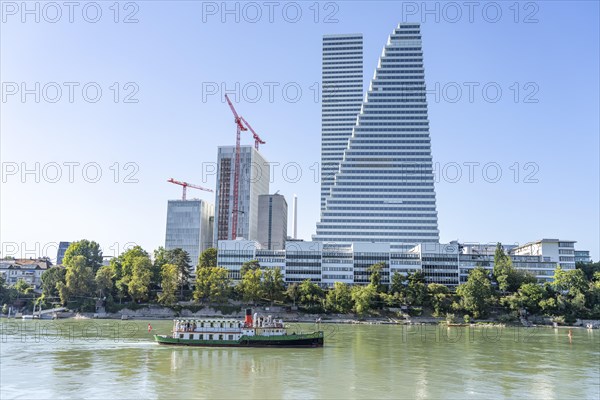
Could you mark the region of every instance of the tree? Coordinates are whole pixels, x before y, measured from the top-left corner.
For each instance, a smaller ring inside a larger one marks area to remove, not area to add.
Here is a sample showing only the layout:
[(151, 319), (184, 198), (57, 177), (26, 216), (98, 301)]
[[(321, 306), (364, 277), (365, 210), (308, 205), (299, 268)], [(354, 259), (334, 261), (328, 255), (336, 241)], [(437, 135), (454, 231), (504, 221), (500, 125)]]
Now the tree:
[(593, 263), (589, 262), (590, 263), (582, 262), (577, 262), (576, 264), (576, 268), (582, 270), (584, 273), (588, 281), (590, 281), (594, 280), (594, 277), (595, 273), (600, 272), (600, 262)]
[(248, 269), (244, 274), (240, 283), (239, 288), (245, 302), (249, 302), (256, 303), (262, 297), (263, 293), (262, 277), (263, 273), (261, 269)]
[(329, 290), (326, 297), (325, 304), (326, 309), (333, 312), (342, 313), (347, 313), (351, 311), (353, 306), (351, 290), (347, 284), (340, 282), (335, 282), (333, 288)]
[(113, 277), (114, 279), (114, 273), (113, 269), (109, 266), (104, 266), (97, 270), (95, 277), (95, 283), (100, 297), (106, 296), (114, 286)]
[(63, 259), (63, 265), (68, 265), (72, 260), (74, 258), (78, 256), (83, 256), (85, 259), (85, 265), (91, 268), (95, 274), (102, 264), (102, 252), (98, 243), (84, 239), (76, 242), (71, 243), (65, 252)]
[(23, 279), (19, 279), (14, 285), (14, 289), (17, 291), (18, 297), (16, 298), (18, 298), (22, 295), (27, 295), (33, 292), (33, 288)]
[(394, 272), (391, 279), (390, 289), (390, 293), (404, 293), (406, 288), (405, 282), (406, 280), (406, 276), (397, 272)]
[(198, 268), (209, 267), (216, 267), (217, 265), (217, 249), (215, 248), (209, 248), (204, 251), (203, 251), (199, 257), (198, 264)]
[(299, 303), (306, 307), (312, 308), (320, 305), (324, 295), (323, 291), (317, 284), (313, 283), (310, 279), (305, 279), (299, 286)]
[(381, 284), (381, 277), (382, 271), (385, 266), (385, 262), (380, 262), (369, 266), (368, 271), (370, 275), (370, 282), (373, 286), (377, 292), (379, 292), (383, 291), (383, 288)]
[(141, 301), (147, 300), (152, 273), (152, 264), (149, 257), (145, 256), (140, 256), (132, 259), (132, 273), (131, 278), (128, 284), (128, 293), (134, 301), (140, 302)]
[(375, 287), (371, 284), (364, 286), (355, 286), (352, 288), (351, 295), (352, 300), (354, 303), (354, 309), (357, 314), (362, 315), (370, 310), (375, 299), (377, 294)]
[(433, 315), (437, 317), (441, 316), (447, 313), (450, 309), (452, 303), (449, 290), (447, 286), (440, 284), (435, 283), (431, 283), (427, 286), (430, 302), (433, 309)]
[(541, 285), (534, 283), (524, 283), (518, 290), (518, 292), (510, 296), (505, 297), (502, 301), (505, 304), (513, 311), (517, 311), (524, 308), (530, 313), (535, 314), (542, 310), (541, 305), (546, 296), (546, 290)]
[(176, 296), (176, 292), (178, 285), (178, 270), (176, 265), (167, 263), (162, 265), (161, 272), (161, 281), (162, 293), (158, 297), (158, 302), (162, 304), (169, 305), (174, 304), (177, 300)]
[(554, 304), (550, 302), (542, 305), (550, 310), (550, 312), (556, 313), (564, 316), (568, 321), (572, 321), (578, 317), (584, 317), (590, 314), (590, 310), (586, 306), (586, 293), (588, 293), (590, 287), (584, 272), (580, 269), (564, 270), (558, 265), (554, 274), (554, 279), (550, 286), (554, 293), (556, 301)]
[(460, 304), (463, 309), (472, 314), (475, 319), (485, 315), (487, 312), (492, 299), (492, 289), (490, 280), (486, 271), (481, 267), (477, 267), (470, 272), (466, 283), (459, 285), (456, 292), (460, 299)]
[(56, 287), (58, 282), (65, 282), (66, 273), (66, 269), (62, 267), (52, 267), (43, 272), (41, 277), (42, 283), (42, 296), (46, 298), (58, 297), (58, 292)]
[(410, 305), (416, 306), (420, 306), (424, 305), (427, 301), (428, 295), (427, 287), (425, 283), (425, 277), (422, 271), (418, 271), (414, 273), (409, 273), (407, 277), (408, 283), (406, 290), (407, 294), (406, 296), (408, 301)]
[(498, 284), (498, 288), (503, 292), (516, 292), (522, 284), (529, 283), (536, 283), (536, 278), (528, 272), (516, 270), (513, 265), (511, 257), (505, 253), (501, 243), (498, 243), (496, 249), (494, 257), (494, 263), (493, 276)]
[(242, 264), (242, 266), (240, 269), (240, 276), (243, 277), (248, 270), (255, 270), (260, 269), (260, 265), (258, 261), (256, 260), (251, 260)]
[(263, 273), (263, 292), (266, 298), (273, 304), (274, 301), (280, 300), (284, 297), (284, 293), (285, 287), (283, 274), (281, 272), (280, 268), (276, 268), (272, 269), (266, 269)]
[(176, 265), (178, 269), (180, 290), (180, 297), (183, 297), (184, 286), (188, 284), (190, 272), (191, 265), (190, 264), (190, 257), (188, 253), (184, 250), (180, 248), (177, 248), (170, 251), (172, 257), (171, 262)]
[(73, 298), (89, 298), (90, 294), (94, 292), (95, 280), (93, 267), (87, 265), (88, 259), (82, 255), (77, 255), (70, 258), (65, 262), (66, 268), (65, 284), (63, 285), (61, 281), (57, 285), (57, 289), (62, 302), (64, 305), (69, 300)]
[(196, 277), (196, 281), (194, 293), (194, 300), (199, 301), (208, 300), (212, 302), (223, 302), (227, 300), (230, 289), (230, 279), (227, 269), (220, 267), (205, 267), (197, 269)]
[(293, 301), (293, 306), (296, 306), (296, 302), (300, 296), (300, 292), (298, 283), (292, 283), (288, 285), (288, 286), (285, 293), (288, 298)]

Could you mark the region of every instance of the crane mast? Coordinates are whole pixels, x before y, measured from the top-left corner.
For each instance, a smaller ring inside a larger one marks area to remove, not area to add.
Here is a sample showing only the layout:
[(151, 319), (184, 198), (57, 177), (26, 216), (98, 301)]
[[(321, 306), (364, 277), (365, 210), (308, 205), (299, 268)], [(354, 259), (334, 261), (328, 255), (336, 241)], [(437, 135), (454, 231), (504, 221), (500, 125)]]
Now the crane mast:
[(226, 93), (225, 98), (234, 116), (234, 121), (236, 125), (236, 141), (235, 156), (234, 179), (234, 188), (233, 193), (234, 201), (232, 213), (232, 220), (231, 239), (235, 240), (237, 236), (237, 229), (239, 206), (239, 187), (240, 153), (241, 152), (240, 145), (240, 141), (241, 131), (247, 131), (247, 129), (242, 122), (241, 118), (238, 114)]

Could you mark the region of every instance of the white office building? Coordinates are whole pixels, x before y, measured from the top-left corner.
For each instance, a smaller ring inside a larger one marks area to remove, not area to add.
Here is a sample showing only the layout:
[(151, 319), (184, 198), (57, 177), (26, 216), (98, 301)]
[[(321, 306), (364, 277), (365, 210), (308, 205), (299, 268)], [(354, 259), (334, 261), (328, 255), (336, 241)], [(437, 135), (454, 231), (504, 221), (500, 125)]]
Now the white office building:
[(362, 104), (363, 96), (363, 39), (362, 34), (343, 34), (341, 35), (324, 35), (322, 45), (322, 121), (321, 130), (322, 134), (321, 169), (321, 211), (325, 206), (325, 199), (329, 195), (331, 186), (342, 159)]
[(253, 146), (241, 146), (239, 184), (239, 203), (236, 210), (234, 196), (235, 146), (220, 146), (218, 150), (217, 171), (217, 187), (215, 199), (215, 211), (213, 240), (215, 244), (220, 240), (227, 240), (232, 238), (232, 230), (233, 214), (237, 213), (237, 231), (236, 238), (242, 238), (252, 240), (259, 240), (258, 233), (258, 212), (259, 196), (269, 193), (270, 170), (268, 162)]
[(540, 256), (544, 261), (558, 264), (564, 269), (575, 269), (575, 245), (576, 241), (553, 239), (542, 239), (536, 241), (527, 243), (516, 247), (510, 250), (510, 254), (514, 255), (529, 256)]
[[(233, 241), (220, 241), (218, 251), (218, 264), (228, 269), (233, 280), (241, 279), (239, 271), (243, 263), (252, 260), (258, 260), (262, 268), (280, 268), (284, 274), (286, 283), (298, 283), (308, 279), (324, 287), (332, 287), (335, 282), (364, 285), (370, 282), (369, 267), (377, 263), (383, 263), (381, 274), (381, 284), (389, 284), (394, 273), (405, 275), (419, 271), (423, 272), (426, 282), (443, 284), (449, 287), (454, 287), (467, 281), (469, 273), (476, 267), (482, 267), (492, 273), (494, 265), (494, 255), (496, 244), (482, 245), (453, 242), (445, 244), (435, 243), (423, 243), (406, 250), (399, 249), (387, 243), (374, 243), (360, 242), (340, 244), (317, 242), (288, 241), (284, 250), (270, 250), (262, 248), (258, 241), (237, 240)], [(536, 254), (516, 254), (512, 250), (508, 252), (516, 269), (527, 272), (535, 276), (539, 282), (552, 282), (555, 269), (560, 262), (560, 255), (553, 256), (552, 252)], [(507, 246), (515, 250), (520, 246)], [(559, 241), (564, 244), (573, 242)]]
[(203, 200), (195, 199), (191, 200), (169, 200), (168, 204), (166, 230), (165, 245), (165, 249), (170, 250), (177, 248), (181, 248), (189, 254), (191, 263), (194, 268), (197, 264), (200, 253), (213, 245), (213, 229), (214, 205)]
[(337, 171), (330, 186), (325, 188), (325, 202), (313, 241), (346, 243), (361, 242), (379, 242), (412, 244), (432, 242), (437, 243), (439, 239), (425, 83), (421, 37), (419, 24), (407, 23), (398, 26), (390, 36), (381, 56)]

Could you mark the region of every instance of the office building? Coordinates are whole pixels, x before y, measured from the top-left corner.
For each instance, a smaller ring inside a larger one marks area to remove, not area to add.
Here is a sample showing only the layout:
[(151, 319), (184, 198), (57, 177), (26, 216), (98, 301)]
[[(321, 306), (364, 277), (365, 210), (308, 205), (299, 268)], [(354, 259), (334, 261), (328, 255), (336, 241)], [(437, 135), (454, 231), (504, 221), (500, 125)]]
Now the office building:
[[(286, 283), (298, 283), (308, 279), (324, 287), (332, 287), (335, 282), (364, 285), (370, 282), (369, 267), (377, 263), (382, 263), (381, 280), (382, 284), (390, 284), (392, 276), (396, 273), (405, 275), (419, 271), (423, 272), (427, 283), (439, 283), (452, 288), (467, 281), (469, 273), (476, 267), (482, 267), (492, 273), (494, 265), (494, 253), (496, 244), (483, 245), (452, 242), (446, 244), (434, 243), (421, 243), (405, 251), (385, 243), (369, 243), (365, 242), (345, 243), (333, 243), (288, 241), (285, 246), (285, 250), (272, 250), (264, 249), (259, 242), (243, 240), (235, 241), (220, 241), (218, 251), (218, 264), (228, 269), (233, 280), (241, 279), (239, 271), (243, 263), (252, 260), (258, 260), (262, 268), (280, 268), (284, 274)], [(526, 254), (517, 246), (506, 246), (513, 249), (508, 253), (516, 270), (525, 271), (535, 276), (540, 283), (552, 281), (556, 267), (560, 262), (560, 254), (550, 249), (548, 253)], [(559, 241), (563, 244), (575, 242)]]
[(200, 253), (213, 245), (213, 234), (214, 204), (202, 200), (194, 199), (192, 200), (169, 200), (168, 204), (166, 230), (165, 244), (165, 248), (169, 250), (180, 248), (188, 252), (193, 268), (197, 265)]
[(263, 248), (270, 250), (281, 250), (285, 249), (285, 244), (287, 236), (287, 226), (288, 214), (287, 203), (284, 196), (277, 194), (260, 195), (258, 198), (258, 222), (257, 229), (258, 241)]
[(546, 262), (552, 262), (555, 266), (558, 264), (564, 269), (575, 269), (575, 241), (562, 240), (556, 239), (542, 239), (537, 241), (527, 243), (509, 250), (511, 255), (534, 256), (540, 256)]
[(62, 263), (65, 253), (69, 246), (70, 246), (71, 242), (60, 242), (58, 247), (57, 254), (56, 264), (58, 265), (62, 265)]
[(363, 99), (363, 39), (362, 34), (344, 34), (340, 35), (327, 35), (323, 37), (322, 48), (322, 89), (321, 162), (321, 211), (325, 206), (325, 200), (329, 193), (335, 174), (338, 170), (358, 115)]
[(323, 242), (347, 243), (368, 242), (403, 243), (407, 245), (421, 243), (438, 243), (439, 239), (425, 83), (420, 24), (406, 23), (398, 26), (389, 37), (383, 51), (339, 165), (329, 188), (313, 240)]
[(241, 146), (240, 158), (239, 191), (239, 200), (238, 209), (236, 210), (233, 196), (234, 190), (235, 146), (222, 146), (218, 148), (217, 173), (217, 189), (215, 198), (214, 241), (215, 245), (220, 240), (232, 239), (232, 222), (233, 214), (237, 212), (237, 231), (236, 238), (243, 238), (253, 240), (258, 240), (258, 196), (269, 193), (270, 170), (268, 162), (253, 146)]
[(591, 263), (592, 261), (590, 256), (590, 252), (587, 250), (575, 250), (575, 262), (578, 263), (578, 262), (583, 263)]

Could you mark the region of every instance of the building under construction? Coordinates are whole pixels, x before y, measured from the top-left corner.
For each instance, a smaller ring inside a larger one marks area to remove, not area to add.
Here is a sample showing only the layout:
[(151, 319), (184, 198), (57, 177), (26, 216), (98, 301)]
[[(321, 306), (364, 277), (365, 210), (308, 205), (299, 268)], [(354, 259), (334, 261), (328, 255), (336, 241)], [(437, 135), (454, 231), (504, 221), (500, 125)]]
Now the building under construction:
[(184, 250), (189, 254), (191, 263), (194, 270), (198, 262), (199, 254), (213, 245), (213, 230), (214, 208), (213, 204), (204, 200), (196, 199), (187, 200), (187, 189), (190, 188), (210, 192), (214, 190), (190, 183), (178, 181), (172, 178), (167, 182), (182, 186), (182, 196), (181, 200), (169, 200), (168, 202), (165, 243), (165, 248), (169, 250), (180, 248)]
[[(217, 189), (215, 198), (214, 241), (215, 245), (221, 240), (240, 238), (251, 240), (258, 240), (258, 201), (259, 195), (269, 194), (270, 170), (268, 162), (253, 146), (248, 145), (240, 147), (239, 160), (238, 195), (237, 202), (234, 195), (236, 155), (236, 146), (222, 146), (218, 147), (217, 172)], [(234, 220), (237, 216), (237, 230), (233, 232)]]

